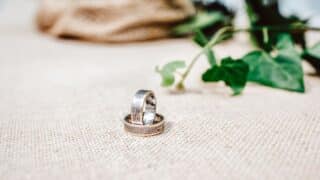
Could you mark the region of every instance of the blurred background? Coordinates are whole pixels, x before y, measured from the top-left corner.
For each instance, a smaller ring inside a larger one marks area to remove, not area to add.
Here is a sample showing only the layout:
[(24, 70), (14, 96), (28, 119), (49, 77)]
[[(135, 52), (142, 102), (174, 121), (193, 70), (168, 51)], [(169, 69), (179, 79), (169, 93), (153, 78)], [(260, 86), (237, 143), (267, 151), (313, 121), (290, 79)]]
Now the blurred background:
[[(1, 28), (5, 28), (6, 25), (16, 25), (27, 24), (32, 25), (36, 11), (41, 0), (30, 0), (26, 1), (22, 0), (0, 0), (0, 18)], [(316, 0), (279, 0), (281, 14), (282, 13), (285, 15), (297, 14), (303, 18), (310, 18), (310, 24), (316, 26), (320, 26), (320, 1)], [(242, 25), (246, 19), (244, 12), (245, 11), (243, 7), (244, 3), (240, 0), (221, 0), (219, 1), (227, 5), (228, 7), (235, 8), (240, 16), (236, 22)], [(215, 0), (206, 0), (209, 2)], [(60, 0), (58, 1), (64, 1)]]
[[(1, 32), (5, 29), (9, 29), (15, 31), (19, 31), (19, 28), (23, 28), (24, 31), (28, 29), (32, 29), (36, 27), (35, 22), (36, 13), (39, 8), (40, 0), (30, 0), (26, 1), (20, 0), (0, 0), (0, 20)], [(297, 15), (303, 19), (309, 19), (308, 23), (312, 26), (320, 26), (320, 1), (316, 0), (278, 0), (280, 12), (285, 16), (289, 16), (293, 14)], [(237, 15), (234, 22), (236, 26), (240, 26), (243, 27), (247, 26), (247, 17), (245, 13), (244, 2), (240, 0), (220, 0), (219, 2), (223, 3), (229, 8), (235, 11)], [(211, 3), (217, 1), (211, 0), (203, 0), (204, 3)], [(58, 3), (70, 1), (71, 0), (61, 1), (55, 1)], [(102, 2), (104, 1), (98, 0), (97, 2)], [(271, 2), (266, 0), (265, 2)], [(199, 0), (193, 0), (196, 1), (201, 1)]]

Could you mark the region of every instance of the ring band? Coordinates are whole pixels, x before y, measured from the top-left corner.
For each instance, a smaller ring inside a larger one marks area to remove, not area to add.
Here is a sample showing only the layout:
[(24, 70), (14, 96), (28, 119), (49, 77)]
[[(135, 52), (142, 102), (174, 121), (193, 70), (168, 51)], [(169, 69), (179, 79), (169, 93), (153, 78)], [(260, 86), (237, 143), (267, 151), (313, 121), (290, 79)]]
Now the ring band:
[(128, 114), (124, 119), (124, 129), (128, 132), (134, 135), (139, 136), (143, 136), (143, 137), (156, 135), (161, 134), (164, 130), (164, 118), (162, 115), (158, 114), (156, 114), (156, 117), (152, 125), (145, 125), (135, 124), (131, 123), (132, 119), (131, 118), (131, 114)]
[(149, 90), (138, 90), (134, 96), (133, 101), (131, 105), (131, 113), (125, 116), (123, 120), (124, 126), (125, 131), (126, 131), (134, 135), (147, 137), (145, 136), (151, 136), (155, 135), (160, 134), (164, 131), (165, 124), (164, 119), (164, 117), (156, 112), (156, 100), (155, 96), (153, 92)]
[(155, 96), (153, 92), (149, 90), (138, 90), (134, 96), (131, 108), (131, 121), (132, 123), (141, 125), (148, 124), (152, 124), (156, 117), (156, 100)]

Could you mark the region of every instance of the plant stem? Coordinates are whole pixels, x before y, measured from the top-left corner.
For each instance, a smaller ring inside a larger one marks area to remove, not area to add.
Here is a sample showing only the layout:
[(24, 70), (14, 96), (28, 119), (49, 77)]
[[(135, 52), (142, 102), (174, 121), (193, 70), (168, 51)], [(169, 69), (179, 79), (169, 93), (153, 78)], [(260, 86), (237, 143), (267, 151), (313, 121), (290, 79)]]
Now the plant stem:
[(212, 39), (208, 42), (196, 56), (192, 59), (190, 64), (188, 66), (185, 72), (183, 73), (182, 73), (180, 81), (177, 84), (176, 88), (182, 90), (180, 89), (184, 89), (184, 82), (186, 78), (189, 74), (194, 65), (201, 56), (206, 50), (207, 49), (211, 48), (220, 41), (222, 36), (227, 32), (232, 30), (232, 28), (231, 26), (227, 26), (223, 28), (222, 28), (216, 32)]
[(263, 42), (266, 43), (269, 41), (268, 30), (265, 26), (262, 30), (263, 36)]
[[(198, 60), (201, 56), (201, 55), (205, 53), (206, 49), (210, 49), (215, 45), (222, 41), (228, 31), (234, 34), (235, 33), (242, 32), (246, 32), (263, 31), (266, 35), (266, 31), (289, 31), (294, 32), (315, 31), (320, 31), (320, 28), (316, 27), (310, 27), (302, 25), (300, 26), (257, 26), (249, 28), (242, 28), (234, 29), (230, 26), (227, 26), (220, 29), (216, 32), (211, 40), (205, 45), (200, 52), (196, 54), (196, 56), (192, 59), (185, 72), (181, 74), (181, 78), (179, 82), (177, 83), (176, 88), (180, 90), (184, 90), (184, 82), (193, 67)], [(264, 37), (267, 38), (269, 37)]]
[(256, 26), (254, 27), (246, 28), (242, 28), (234, 29), (233, 31), (234, 33), (241, 32), (246, 32), (263, 31), (264, 29), (268, 29), (268, 31), (287, 31), (296, 32), (313, 31), (320, 31), (320, 28), (318, 27), (300, 26)]

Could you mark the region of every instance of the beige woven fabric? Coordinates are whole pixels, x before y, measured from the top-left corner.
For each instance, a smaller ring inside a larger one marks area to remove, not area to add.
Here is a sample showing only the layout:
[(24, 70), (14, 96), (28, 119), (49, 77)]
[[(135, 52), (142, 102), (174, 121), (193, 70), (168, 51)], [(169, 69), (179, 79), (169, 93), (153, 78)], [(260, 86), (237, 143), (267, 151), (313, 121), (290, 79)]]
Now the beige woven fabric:
[[(223, 84), (205, 85), (200, 80), (200, 73), (208, 66), (205, 59), (197, 64), (187, 83), (188, 91), (184, 94), (174, 94), (159, 87), (160, 79), (154, 72), (154, 67), (171, 59), (188, 59), (197, 52), (198, 48), (189, 39), (169, 40), (136, 44), (116, 45), (93, 44), (59, 40), (42, 35), (30, 28), (32, 22), (5, 24), (0, 23), (0, 115), (0, 180), (87, 180), (114, 179), (118, 180), (133, 179), (145, 180), (156, 179), (163, 180), (186, 179), (231, 179), (320, 180), (320, 81), (319, 77), (305, 76), (307, 93), (303, 94), (292, 93), (251, 84), (246, 89), (242, 96), (231, 97), (230, 92)], [(124, 132), (120, 120), (130, 109), (131, 100), (135, 91), (140, 88), (153, 89), (157, 95), (159, 112), (166, 116), (167, 124), (165, 133), (159, 136), (148, 138), (133, 137)], [(217, 47), (218, 57), (232, 54), (235, 58), (240, 56), (246, 51), (248, 42), (239, 37), (236, 42)], [(19, 6), (12, 6), (13, 11)], [(316, 35), (310, 38), (317, 40)]]
[(55, 36), (73, 37), (91, 41), (114, 42), (118, 42), (139, 41), (167, 37), (170, 33), (170, 27), (175, 24), (184, 20), (194, 14), (194, 8), (189, 0), (82, 0), (78, 1), (66, 0), (45, 0), (41, 3), (37, 17), (37, 22), (40, 29)]

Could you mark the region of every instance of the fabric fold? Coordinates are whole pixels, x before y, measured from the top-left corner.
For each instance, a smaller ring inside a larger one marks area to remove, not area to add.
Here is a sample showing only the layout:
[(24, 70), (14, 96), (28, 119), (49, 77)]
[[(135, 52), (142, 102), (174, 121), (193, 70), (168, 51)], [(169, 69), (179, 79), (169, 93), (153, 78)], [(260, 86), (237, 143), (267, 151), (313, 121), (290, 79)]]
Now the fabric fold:
[(70, 37), (82, 39), (90, 41), (109, 42), (119, 42), (140, 41), (168, 37), (172, 26), (186, 19), (194, 14), (195, 10), (192, 4), (189, 0), (85, 0), (77, 1), (67, 0), (63, 1), (49, 0), (44, 0), (41, 4), (37, 16), (37, 24), (40, 30), (58, 37)]

